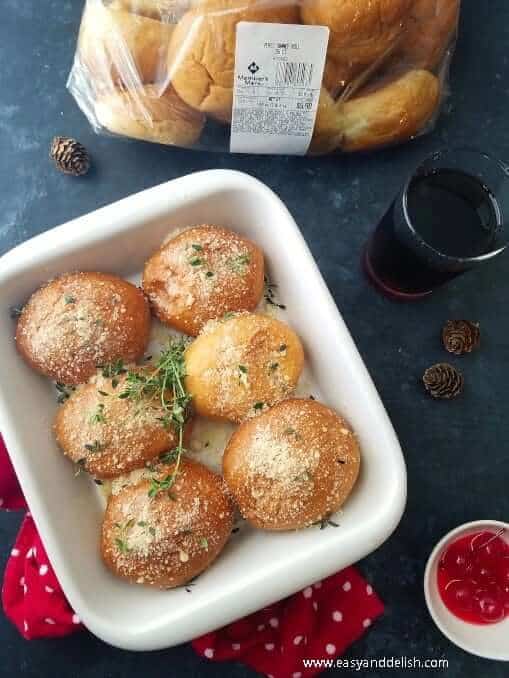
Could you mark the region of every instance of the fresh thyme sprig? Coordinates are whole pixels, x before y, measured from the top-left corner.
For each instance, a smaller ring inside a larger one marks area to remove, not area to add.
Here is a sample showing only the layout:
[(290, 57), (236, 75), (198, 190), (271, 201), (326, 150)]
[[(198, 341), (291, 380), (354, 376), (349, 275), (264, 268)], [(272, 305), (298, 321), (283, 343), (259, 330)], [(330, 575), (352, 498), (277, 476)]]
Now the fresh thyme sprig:
[(17, 320), (21, 315), (23, 311), (23, 305), (15, 305), (10, 307), (9, 308), (9, 313), (10, 317), (14, 320)]
[(90, 417), (90, 423), (93, 424), (99, 423), (103, 425), (106, 421), (106, 417), (104, 413), (104, 403), (99, 403), (94, 413)]
[(135, 519), (131, 518), (123, 525), (119, 523), (115, 523), (114, 526), (118, 532), (118, 536), (115, 538), (115, 542), (117, 549), (120, 553), (125, 554), (132, 550), (131, 547), (129, 547), (127, 538), (129, 530), (133, 527), (135, 523)]
[(57, 393), (57, 401), (59, 405), (66, 401), (75, 390), (75, 387), (64, 384), (60, 382), (56, 382), (55, 385)]
[(331, 515), (333, 514), (327, 514), (320, 520), (319, 520), (312, 524), (315, 526), (319, 526), (321, 530), (325, 529), (330, 526), (333, 527), (339, 527), (339, 524), (332, 520), (331, 519)]
[(179, 470), (182, 455), (184, 451), (183, 443), (184, 429), (188, 414), (189, 405), (191, 397), (186, 391), (184, 386), (185, 368), (184, 353), (186, 345), (184, 339), (177, 339), (170, 342), (159, 358), (153, 371), (147, 374), (139, 371), (128, 370), (123, 389), (117, 397), (121, 399), (127, 399), (138, 402), (144, 399), (159, 399), (164, 414), (160, 419), (164, 428), (173, 427), (177, 434), (178, 441), (175, 449), (166, 455), (165, 461), (172, 461), (175, 465), (172, 473), (161, 479), (153, 479), (149, 491), (149, 497), (155, 497), (159, 492), (170, 490), (174, 483)]
[(159, 455), (159, 460), (164, 463), (167, 464), (171, 464), (175, 462), (177, 457), (176, 450), (172, 450), (163, 453)]
[(123, 374), (127, 371), (125, 367), (122, 359), (119, 359), (113, 363), (108, 364), (101, 367), (102, 371), (102, 376), (105, 378), (109, 378)]
[(80, 458), (76, 463), (74, 476), (77, 477), (85, 470), (86, 460), (86, 458), (82, 457), (84, 458)]
[(265, 300), (268, 304), (284, 310), (286, 309), (286, 305), (280, 303), (276, 300), (275, 289), (277, 289), (277, 285), (272, 283), (266, 274), (264, 277), (264, 284), (265, 288), (264, 297)]
[(88, 452), (93, 454), (98, 453), (104, 450), (106, 446), (104, 444), (97, 440), (90, 444), (85, 444), (84, 447), (87, 451)]

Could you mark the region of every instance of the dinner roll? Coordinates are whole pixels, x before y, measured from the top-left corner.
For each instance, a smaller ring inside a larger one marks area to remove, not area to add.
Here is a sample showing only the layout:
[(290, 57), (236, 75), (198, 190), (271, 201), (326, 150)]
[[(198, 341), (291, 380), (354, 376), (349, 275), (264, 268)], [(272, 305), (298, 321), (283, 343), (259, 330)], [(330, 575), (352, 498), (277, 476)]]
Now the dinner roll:
[(187, 104), (223, 122), (230, 122), (233, 99), (233, 84), (236, 30), (237, 24), (242, 21), (289, 24), (298, 22), (298, 11), (295, 4), (286, 0), (274, 0), (270, 2), (261, 2), (257, 0), (202, 0), (182, 17), (176, 27), (171, 40), (169, 55), (169, 71), (172, 84), (179, 95)]
[[(135, 400), (118, 396), (125, 392), (127, 374), (125, 369), (112, 376), (103, 376), (110, 373), (108, 367), (92, 381), (79, 388), (58, 409), (54, 424), (54, 430), (57, 441), (66, 455), (81, 468), (97, 478), (104, 479), (112, 478), (144, 466), (162, 453), (175, 448), (179, 442), (175, 427), (164, 417), (168, 413), (162, 408), (160, 395)], [(139, 368), (129, 367), (129, 374), (146, 374), (150, 372), (150, 367)]]
[(288, 396), (295, 388), (303, 367), (304, 354), (300, 339), (289, 326), (269, 316), (245, 313), (206, 326), (203, 332), (185, 351), (186, 378), (186, 389), (192, 396), (195, 410), (199, 415), (236, 422), (259, 413)]
[(207, 321), (222, 317), (225, 313), (254, 309), (262, 298), (264, 281), (264, 264), (262, 252), (254, 243), (231, 231), (217, 226), (202, 225), (185, 231), (168, 241), (146, 262), (143, 275), (143, 288), (151, 303), (154, 311), (160, 320), (187, 334), (197, 335)]
[(361, 92), (354, 98), (340, 105), (341, 124), (343, 132), (342, 149), (346, 151), (368, 150), (408, 139), (416, 135), (430, 120), (437, 110), (440, 100), (440, 85), (438, 79), (427, 70), (415, 70), (407, 73), (390, 83), (377, 89)]
[[(200, 464), (182, 459), (175, 481), (169, 490), (164, 489), (175, 468), (171, 466), (161, 466), (154, 475), (155, 481), (143, 480), (137, 484), (126, 487), (117, 494), (109, 497), (102, 528), (101, 551), (104, 562), (113, 573), (134, 583), (150, 585), (160, 588), (172, 588), (185, 584), (202, 572), (217, 558), (227, 541), (233, 527), (233, 511), (221, 478)], [(156, 496), (150, 496), (154, 489), (158, 490)]]
[(327, 65), (325, 73), (325, 86), (332, 91), (344, 88), (354, 77), (390, 52), (395, 47), (403, 32), (411, 4), (413, 0), (301, 0), (301, 14), (302, 24), (323, 25), (330, 27), (330, 34), (327, 53)]
[(396, 68), (401, 62), (413, 68), (425, 69), (433, 71), (440, 65), (446, 50), (449, 46), (457, 28), (460, 10), (460, 0), (414, 0), (410, 17), (400, 44), (394, 55), (393, 61)]
[(359, 472), (360, 454), (358, 443), (351, 429), (335, 411), (314, 400), (292, 399), (281, 402), (257, 417), (243, 423), (233, 434), (226, 448), (223, 459), (223, 473), (227, 484), (243, 516), (256, 527), (269, 530), (286, 530), (302, 528), (326, 519), (343, 505), (354, 485)]
[(95, 115), (98, 123), (111, 132), (129, 137), (168, 145), (191, 146), (198, 142), (205, 123), (205, 117), (185, 104), (170, 86), (165, 92), (160, 92), (158, 86), (148, 85), (136, 89), (122, 90), (118, 89), (99, 97), (95, 104)]
[(78, 43), (78, 56), (81, 66), (85, 68), (95, 89), (99, 92), (111, 91), (114, 86), (133, 88), (145, 83), (168, 82), (167, 57), (170, 40), (174, 27), (173, 25), (104, 5), (100, 2), (87, 2), (81, 25)]
[(382, 82), (361, 91), (355, 97), (344, 102), (334, 102), (328, 93), (322, 88), (312, 141), (309, 149), (310, 153), (330, 152), (335, 146), (345, 151), (357, 151), (374, 149), (386, 145), (409, 139), (415, 135), (430, 121), (437, 110), (440, 100), (440, 85), (438, 79), (426, 70), (413, 70), (387, 83)]
[(16, 333), (17, 348), (31, 367), (56, 381), (71, 385), (86, 382), (96, 371), (97, 366), (121, 359), (127, 362), (134, 362), (142, 356), (149, 340), (150, 326), (150, 309), (142, 291), (130, 283), (113, 275), (95, 272), (77, 272), (62, 275), (54, 279), (35, 292), (24, 307), (18, 321)]

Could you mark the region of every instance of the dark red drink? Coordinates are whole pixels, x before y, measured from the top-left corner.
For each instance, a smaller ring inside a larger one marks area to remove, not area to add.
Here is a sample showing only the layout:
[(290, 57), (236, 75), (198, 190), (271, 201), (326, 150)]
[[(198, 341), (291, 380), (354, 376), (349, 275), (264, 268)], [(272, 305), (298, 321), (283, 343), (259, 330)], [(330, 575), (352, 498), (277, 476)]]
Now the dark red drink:
[[(487, 156), (469, 151), (456, 151), (452, 160), (445, 154), (437, 154), (418, 169), (383, 218), (367, 245), (364, 254), (364, 267), (371, 280), (385, 293), (398, 299), (416, 299), (430, 294), (433, 290), (459, 275), (478, 263), (494, 256), (505, 248), (503, 229), (503, 207), (509, 206), (509, 180), (501, 165)], [(479, 170), (476, 174), (454, 166), (457, 164), (471, 166), (476, 159)], [(493, 184), (502, 196), (501, 206), (498, 195), (491, 187)]]

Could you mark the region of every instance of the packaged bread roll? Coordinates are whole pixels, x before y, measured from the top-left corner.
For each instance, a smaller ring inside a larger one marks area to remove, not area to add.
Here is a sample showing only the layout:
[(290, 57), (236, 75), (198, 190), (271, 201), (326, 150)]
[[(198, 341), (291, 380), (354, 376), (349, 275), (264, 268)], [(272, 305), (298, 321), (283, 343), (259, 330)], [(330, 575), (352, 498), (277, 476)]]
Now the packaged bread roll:
[(459, 18), (460, 0), (414, 0), (402, 40), (391, 61), (394, 66), (419, 68), (434, 71), (440, 66), (456, 32)]
[(78, 44), (78, 56), (81, 66), (92, 81), (94, 91), (114, 90), (116, 86), (135, 87), (146, 83), (163, 82), (167, 80), (167, 54), (174, 25), (126, 11), (117, 4), (106, 6), (101, 1), (87, 2), (83, 17)]
[(372, 150), (402, 142), (431, 131), (448, 88), (448, 69), (456, 38), (461, 0), (86, 0), (75, 60), (67, 86), (97, 132), (104, 131), (152, 142), (221, 151), (316, 154)]
[(334, 102), (328, 93), (322, 90), (313, 139), (310, 148), (310, 153), (324, 153), (339, 149), (346, 151), (371, 150), (414, 137), (430, 121), (436, 112), (440, 98), (440, 85), (438, 79), (426, 70), (414, 70), (392, 81), (375, 88), (366, 90), (350, 100)]
[(403, 35), (410, 15), (412, 0), (302, 0), (301, 9), (302, 23), (313, 25), (325, 25), (331, 28), (327, 54), (327, 64), (324, 84), (331, 90), (342, 89), (358, 74), (381, 59), (393, 50)]
[(169, 56), (169, 76), (173, 86), (181, 98), (189, 105), (223, 122), (230, 122), (232, 109), (236, 26), (241, 21), (290, 24), (298, 22), (298, 11), (295, 4), (281, 0), (270, 2), (261, 2), (257, 0), (201, 0), (194, 8), (185, 14), (179, 22), (172, 37)]
[(170, 86), (162, 95), (154, 85), (148, 85), (137, 89), (125, 90), (117, 89), (98, 98), (96, 103), (95, 114), (100, 125), (112, 133), (137, 139), (156, 142), (167, 145), (192, 146), (198, 141), (206, 119), (202, 114), (187, 106), (178, 96)]

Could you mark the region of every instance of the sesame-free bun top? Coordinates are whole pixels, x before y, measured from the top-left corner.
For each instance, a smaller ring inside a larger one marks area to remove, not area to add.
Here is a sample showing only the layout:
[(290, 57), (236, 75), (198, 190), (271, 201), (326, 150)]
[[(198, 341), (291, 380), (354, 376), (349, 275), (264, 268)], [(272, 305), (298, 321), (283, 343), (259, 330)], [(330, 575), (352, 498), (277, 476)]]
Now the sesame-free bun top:
[(301, 0), (301, 19), (304, 24), (329, 26), (330, 32), (327, 53), (327, 65), (325, 75), (325, 84), (330, 89), (341, 89), (346, 85), (364, 69), (369, 67), (394, 49), (404, 30), (412, 0)]
[(263, 295), (264, 275), (264, 263), (262, 251), (252, 242), (229, 230), (217, 226), (201, 225), (184, 231), (161, 246), (145, 264), (143, 276), (143, 287), (158, 318), (182, 332), (196, 336), (208, 320), (222, 317), (226, 312), (249, 311), (255, 308)]
[[(161, 490), (154, 496), (149, 496), (152, 480), (143, 480), (134, 485), (128, 486), (115, 495), (110, 495), (102, 527), (101, 551), (104, 562), (113, 573), (134, 583), (150, 585), (161, 588), (172, 588), (184, 584), (205, 570), (219, 554), (229, 538), (233, 524), (233, 510), (222, 479), (201, 464), (182, 459), (175, 482), (169, 490)], [(153, 476), (162, 482), (173, 474), (174, 466), (161, 466)]]
[(400, 44), (394, 54), (394, 67), (402, 63), (408, 66), (434, 71), (440, 64), (457, 28), (460, 10), (460, 0), (414, 0), (410, 14), (410, 18), (406, 25)]
[(301, 343), (295, 332), (287, 324), (266, 315), (244, 313), (206, 326), (202, 334), (185, 350), (186, 391), (191, 394), (195, 411), (202, 416), (238, 422), (247, 417), (254, 416), (288, 396), (296, 386), (303, 367), (304, 355)]
[(34, 369), (56, 381), (72, 385), (86, 382), (95, 372), (97, 367), (121, 359), (125, 362), (134, 362), (142, 356), (149, 340), (150, 326), (150, 309), (142, 291), (130, 283), (116, 276), (97, 272), (77, 272), (64, 274), (52, 280), (35, 292), (24, 307), (17, 324), (16, 337), (17, 348), (25, 359)]
[[(57, 441), (64, 452), (71, 460), (96, 478), (104, 479), (113, 478), (144, 466), (157, 458), (160, 453), (176, 448), (178, 440), (176, 432), (161, 404), (160, 396), (145, 397), (135, 400), (118, 396), (125, 393), (127, 373), (125, 372), (111, 377), (104, 377), (100, 372), (89, 383), (78, 388), (59, 408), (55, 417), (54, 430)], [(145, 374), (151, 369), (130, 367), (129, 373)]]
[(298, 23), (298, 11), (295, 3), (284, 0), (273, 0), (269, 2), (260, 2), (260, 0), (201, 0), (179, 20), (171, 39), (169, 54), (169, 75), (173, 86), (181, 98), (189, 105), (223, 122), (230, 122), (233, 99), (233, 83), (237, 24), (242, 21), (266, 23), (278, 23), (289, 24)]
[(302, 528), (326, 519), (340, 508), (352, 490), (359, 472), (360, 452), (356, 437), (348, 425), (335, 411), (316, 401), (309, 399), (290, 399), (280, 403), (255, 418), (245, 422), (233, 433), (223, 456), (223, 472), (225, 480), (243, 516), (256, 527), (269, 530), (288, 530)]
[(96, 93), (110, 91), (116, 86), (122, 86), (130, 88), (153, 82), (168, 83), (167, 63), (170, 40), (174, 28), (173, 24), (157, 20), (126, 11), (120, 4), (115, 2), (108, 6), (104, 5), (102, 1), (86, 2), (79, 36), (77, 57)]

